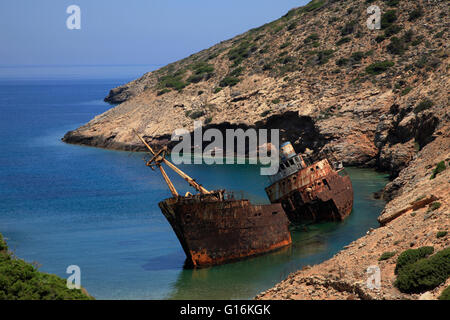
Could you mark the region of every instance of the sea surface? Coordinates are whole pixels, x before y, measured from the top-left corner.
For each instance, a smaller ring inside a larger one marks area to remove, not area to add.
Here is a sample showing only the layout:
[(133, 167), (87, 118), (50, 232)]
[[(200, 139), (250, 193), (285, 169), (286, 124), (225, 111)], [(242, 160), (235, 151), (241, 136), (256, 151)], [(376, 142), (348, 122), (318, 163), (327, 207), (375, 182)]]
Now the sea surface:
[[(69, 130), (73, 130), (111, 107), (102, 101), (110, 89), (132, 79), (48, 79), (10, 80), (2, 78), (0, 84), (0, 231), (7, 239), (9, 246), (19, 258), (38, 263), (41, 271), (52, 273), (67, 278), (66, 270), (69, 265), (78, 265), (81, 269), (81, 283), (96, 299), (249, 299), (272, 286), (303, 266), (319, 263), (331, 257), (346, 245), (366, 233), (368, 229), (378, 225), (376, 219), (385, 204), (381, 201), (373, 199), (372, 194), (385, 186), (388, 176), (367, 169), (348, 168), (355, 191), (354, 209), (350, 217), (342, 223), (325, 223), (292, 230), (293, 245), (281, 251), (235, 263), (199, 270), (183, 269), (185, 256), (174, 233), (156, 205), (161, 200), (171, 196), (159, 172), (149, 170), (142, 161), (143, 155), (64, 144), (60, 139)], [(224, 188), (243, 192), (256, 202), (268, 202), (263, 188), (268, 184), (267, 177), (259, 176), (259, 167), (250, 165), (213, 166), (199, 165), (185, 165), (180, 167), (208, 189)], [(184, 181), (171, 174), (179, 193), (189, 190)]]

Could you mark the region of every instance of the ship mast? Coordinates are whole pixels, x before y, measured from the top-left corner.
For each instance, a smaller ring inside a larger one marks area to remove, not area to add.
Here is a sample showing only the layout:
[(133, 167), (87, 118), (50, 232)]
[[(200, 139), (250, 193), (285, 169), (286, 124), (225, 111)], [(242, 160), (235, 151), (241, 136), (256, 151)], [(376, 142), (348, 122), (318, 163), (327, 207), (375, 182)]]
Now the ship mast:
[(159, 152), (155, 153), (154, 151), (148, 143), (133, 129), (133, 131), (136, 135), (144, 144), (153, 156), (151, 160), (147, 162), (147, 166), (152, 167), (153, 163), (159, 168), (171, 192), (174, 197), (178, 197), (179, 196), (173, 184), (167, 175), (164, 169), (161, 165), (161, 163), (165, 163), (169, 167), (178, 174), (200, 193), (203, 194), (210, 194), (210, 192), (199, 184), (194, 180), (165, 158), (165, 153), (167, 149), (165, 148), (161, 149)]

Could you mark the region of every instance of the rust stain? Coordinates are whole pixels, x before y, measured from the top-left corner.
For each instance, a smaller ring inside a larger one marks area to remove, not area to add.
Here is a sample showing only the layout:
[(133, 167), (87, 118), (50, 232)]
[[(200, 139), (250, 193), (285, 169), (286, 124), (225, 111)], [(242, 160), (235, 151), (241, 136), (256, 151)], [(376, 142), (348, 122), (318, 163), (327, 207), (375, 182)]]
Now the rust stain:
[(160, 208), (172, 227), (184, 250), (190, 265), (194, 267), (202, 267), (216, 265), (238, 260), (266, 253), (290, 245), (292, 241), (288, 226), (289, 221), (280, 204), (260, 205), (252, 205), (249, 200), (224, 199), (219, 201), (213, 194), (206, 195), (198, 195), (187, 197), (173, 197), (159, 203)]
[(299, 223), (309, 221), (330, 221), (342, 220), (350, 214), (353, 206), (353, 189), (349, 176), (342, 176), (332, 168), (327, 159), (324, 159), (280, 179), (265, 189), (268, 196), (272, 203), (281, 203), (290, 220), (295, 223)]

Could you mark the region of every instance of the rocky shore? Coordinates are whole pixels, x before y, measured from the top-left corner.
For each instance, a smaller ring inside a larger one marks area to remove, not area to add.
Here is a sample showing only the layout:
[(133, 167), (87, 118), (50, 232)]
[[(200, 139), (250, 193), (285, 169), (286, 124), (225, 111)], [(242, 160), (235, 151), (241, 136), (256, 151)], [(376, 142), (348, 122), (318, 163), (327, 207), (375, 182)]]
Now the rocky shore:
[[(401, 187), (397, 188), (395, 198), (387, 204), (379, 218), (380, 228), (368, 231), (367, 235), (351, 243), (332, 258), (318, 265), (303, 268), (272, 288), (258, 295), (255, 299), (311, 299), (315, 300), (332, 299), (427, 299), (437, 299), (445, 288), (450, 285), (450, 279), (435, 289), (418, 294), (406, 294), (399, 291), (393, 284), (397, 277), (394, 272), (398, 256), (407, 249), (415, 249), (426, 246), (432, 246), (436, 252), (450, 246), (450, 235), (441, 236), (450, 230), (450, 205), (448, 201), (450, 190), (450, 168), (442, 172), (430, 180), (437, 161), (445, 161), (448, 167), (450, 160), (450, 139), (448, 127), (436, 140), (420, 151), (406, 169), (402, 170), (398, 178), (390, 183)], [(381, 271), (381, 289), (369, 289), (367, 285), (367, 269), (371, 266), (378, 266)], [(389, 259), (379, 261), (386, 252)], [(437, 208), (436, 203), (441, 205)]]

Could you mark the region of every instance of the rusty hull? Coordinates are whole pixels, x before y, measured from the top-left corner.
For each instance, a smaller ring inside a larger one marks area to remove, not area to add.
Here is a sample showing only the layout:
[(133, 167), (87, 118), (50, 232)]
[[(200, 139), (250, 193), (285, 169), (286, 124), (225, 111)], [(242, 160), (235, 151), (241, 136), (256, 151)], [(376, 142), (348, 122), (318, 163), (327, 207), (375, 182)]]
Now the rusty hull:
[(280, 204), (260, 205), (252, 205), (249, 200), (217, 200), (208, 195), (196, 195), (188, 197), (175, 197), (167, 199), (159, 203), (159, 207), (171, 225), (182, 246), (187, 258), (188, 265), (194, 267), (202, 267), (222, 264), (273, 251), (291, 244), (291, 236), (288, 228), (289, 222)]
[(294, 173), (274, 183), (265, 189), (269, 198), (272, 203), (281, 203), (289, 219), (293, 223), (299, 223), (323, 221), (337, 221), (345, 219), (352, 212), (353, 202), (353, 190), (350, 178), (347, 176), (342, 176), (330, 166), (328, 160), (324, 159)]

